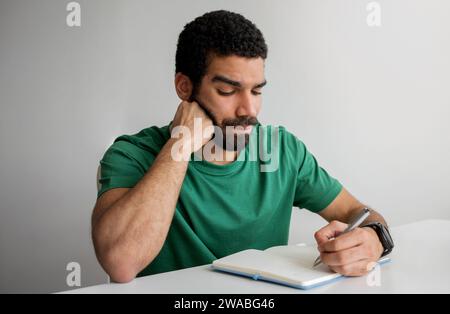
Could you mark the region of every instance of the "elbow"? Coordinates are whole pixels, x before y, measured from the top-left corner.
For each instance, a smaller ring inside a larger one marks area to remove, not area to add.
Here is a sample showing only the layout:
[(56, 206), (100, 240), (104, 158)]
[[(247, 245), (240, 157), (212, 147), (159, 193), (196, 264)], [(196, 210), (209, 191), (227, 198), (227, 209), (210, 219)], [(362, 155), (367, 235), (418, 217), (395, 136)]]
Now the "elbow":
[(101, 265), (106, 272), (110, 277), (111, 282), (118, 283), (128, 283), (135, 279), (139, 272), (145, 267), (142, 266), (150, 264), (153, 258), (149, 259), (149, 261), (143, 263), (136, 260), (135, 255), (114, 249), (109, 252), (105, 254), (103, 259), (99, 259)]
[(108, 253), (110, 254), (106, 254), (102, 261), (100, 263), (105, 271), (109, 275), (111, 282), (120, 283), (128, 283), (135, 279), (138, 273), (137, 269), (134, 264), (132, 260), (125, 258), (116, 258), (114, 254)]
[(98, 233), (93, 230), (92, 235), (95, 253), (98, 261), (100, 265), (110, 278), (111, 282), (120, 283), (126, 283), (130, 282), (136, 278), (138, 271), (132, 259), (127, 256), (126, 252), (120, 249), (115, 245), (108, 244), (100, 240), (105, 237), (101, 237)]
[(123, 252), (117, 252), (117, 249), (101, 250), (100, 251), (97, 247), (96, 252), (97, 258), (104, 271), (109, 275), (111, 282), (120, 283), (126, 283), (130, 282), (135, 279), (139, 271), (138, 271), (132, 258), (128, 258)]
[(112, 269), (109, 271), (107, 271), (108, 275), (110, 276), (111, 282), (123, 284), (128, 283), (135, 279), (137, 274), (132, 268), (124, 266), (119, 266)]
[(93, 231), (93, 242), (97, 258), (104, 271), (109, 275), (111, 282), (120, 283), (128, 283), (135, 279), (139, 272), (155, 258), (156, 254), (151, 254), (151, 258), (143, 260), (136, 257), (139, 252), (135, 252), (128, 246), (110, 241), (104, 241), (105, 237)]

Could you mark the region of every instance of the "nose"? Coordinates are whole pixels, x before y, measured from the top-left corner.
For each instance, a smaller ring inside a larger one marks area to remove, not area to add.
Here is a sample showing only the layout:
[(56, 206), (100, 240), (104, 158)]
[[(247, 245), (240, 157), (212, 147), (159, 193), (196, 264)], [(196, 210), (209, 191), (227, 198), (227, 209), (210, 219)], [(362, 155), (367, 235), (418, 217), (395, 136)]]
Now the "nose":
[(255, 117), (257, 114), (257, 106), (255, 97), (252, 94), (250, 90), (249, 92), (241, 93), (236, 113), (237, 116), (244, 116)]

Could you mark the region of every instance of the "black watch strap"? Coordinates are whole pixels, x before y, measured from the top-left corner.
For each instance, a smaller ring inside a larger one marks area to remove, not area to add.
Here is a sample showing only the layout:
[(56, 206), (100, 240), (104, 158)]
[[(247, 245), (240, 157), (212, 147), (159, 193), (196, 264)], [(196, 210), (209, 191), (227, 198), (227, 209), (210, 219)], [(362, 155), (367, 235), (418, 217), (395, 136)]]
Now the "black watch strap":
[(382, 224), (378, 222), (373, 222), (366, 224), (361, 227), (369, 227), (373, 229), (377, 234), (380, 241), (384, 249), (383, 253), (381, 257), (388, 255), (392, 251), (394, 247), (394, 243), (387, 227)]

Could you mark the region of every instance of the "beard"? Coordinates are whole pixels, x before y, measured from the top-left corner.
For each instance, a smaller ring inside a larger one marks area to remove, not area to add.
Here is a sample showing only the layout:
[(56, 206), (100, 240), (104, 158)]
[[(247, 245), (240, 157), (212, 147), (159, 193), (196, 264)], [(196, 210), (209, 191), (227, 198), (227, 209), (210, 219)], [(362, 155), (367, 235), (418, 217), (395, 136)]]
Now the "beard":
[(259, 122), (256, 117), (245, 116), (241, 116), (233, 119), (225, 119), (219, 124), (214, 114), (205, 107), (198, 99), (194, 99), (205, 112), (207, 116), (211, 119), (215, 130), (214, 135), (212, 139), (216, 145), (224, 150), (238, 152), (245, 148), (249, 144), (250, 138), (250, 133), (236, 133), (235, 130), (242, 130), (249, 126), (256, 126)]
[(227, 151), (233, 151), (237, 152), (242, 150), (249, 144), (250, 138), (250, 133), (236, 133), (235, 130), (243, 130), (249, 126), (254, 126), (259, 123), (256, 117), (242, 116), (235, 119), (224, 119), (222, 123), (214, 126), (216, 130), (214, 138), (215, 144)]

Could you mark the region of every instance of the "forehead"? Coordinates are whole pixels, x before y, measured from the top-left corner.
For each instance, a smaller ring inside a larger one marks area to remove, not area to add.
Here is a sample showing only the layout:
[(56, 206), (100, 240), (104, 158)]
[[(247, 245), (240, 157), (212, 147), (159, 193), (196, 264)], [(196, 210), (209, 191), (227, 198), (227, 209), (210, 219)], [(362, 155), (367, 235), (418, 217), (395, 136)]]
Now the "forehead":
[(264, 81), (264, 61), (261, 57), (255, 58), (247, 58), (233, 55), (224, 57), (220, 56), (213, 56), (210, 61), (207, 71), (206, 76), (210, 81), (214, 76), (219, 75), (224, 76), (229, 79), (240, 82), (244, 85), (253, 85), (258, 84)]

